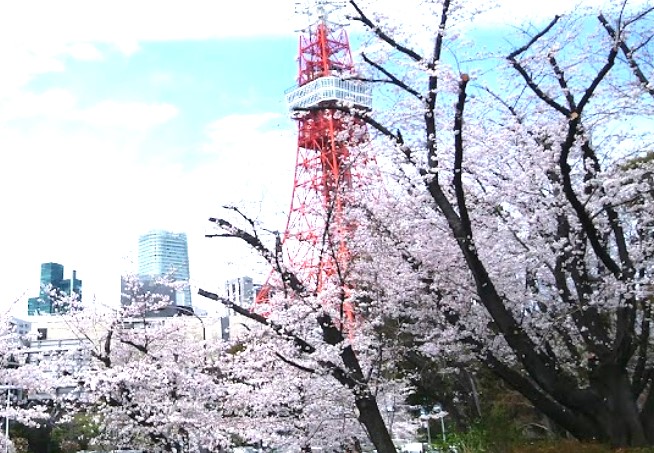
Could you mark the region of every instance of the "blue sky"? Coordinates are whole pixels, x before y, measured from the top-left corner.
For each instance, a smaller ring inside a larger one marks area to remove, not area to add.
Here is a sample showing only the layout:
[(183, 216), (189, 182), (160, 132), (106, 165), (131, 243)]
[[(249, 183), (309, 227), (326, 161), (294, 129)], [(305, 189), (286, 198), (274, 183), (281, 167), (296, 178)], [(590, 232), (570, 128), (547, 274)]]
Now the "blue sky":
[(148, 134), (141, 146), (139, 158), (143, 163), (166, 155), (190, 168), (204, 162), (199, 150), (205, 137), (204, 128), (212, 121), (220, 117), (271, 112), (284, 113), (283, 91), (293, 84), (296, 69), (294, 60), (297, 44), (294, 36), (242, 39), (230, 38), (218, 40), (142, 43), (136, 55), (126, 55), (108, 46), (97, 46), (103, 56), (102, 61), (80, 61), (70, 57), (64, 59), (65, 71), (42, 74), (30, 82), (26, 88), (39, 95), (55, 87), (77, 94), (79, 108), (87, 108), (108, 99), (117, 102), (172, 105), (177, 109), (177, 114), (160, 127)]
[[(279, 229), (289, 204), (295, 148), (292, 123), (287, 117), (282, 93), (295, 82), (297, 40), (292, 9), (263, 7), (259, 2), (243, 1), (231, 17), (222, 17), (215, 3), (196, 1), (178, 8), (153, 4), (139, 12), (126, 2), (104, 11), (85, 10), (85, 2), (68, 1), (55, 8), (43, 1), (8, 7), (0, 21), (0, 50), (6, 57), (0, 81), (0, 183), (3, 224), (0, 247), (4, 255), (0, 269), (4, 284), (0, 285), (1, 304), (18, 313), (25, 312), (27, 297), (37, 294), (40, 262), (54, 261), (64, 264), (68, 276), (73, 268), (84, 281), (85, 298), (112, 305), (118, 300), (120, 274), (134, 268), (134, 251), (138, 235), (154, 227), (186, 232), (189, 236), (192, 274), (195, 280), (217, 290), (225, 278), (249, 272), (252, 262), (241, 258), (241, 249), (202, 237), (210, 229), (206, 218), (218, 214), (221, 204), (244, 203), (255, 216), (267, 216)], [(133, 25), (104, 26), (112, 14), (118, 21), (126, 14), (134, 14)], [(46, 9), (33, 21), (30, 11)], [(251, 17), (255, 5), (265, 16)]]
[[(0, 80), (0, 207), (2, 213), (0, 305), (19, 313), (26, 311), (26, 298), (37, 293), (40, 262), (55, 261), (64, 265), (68, 276), (73, 268), (84, 281), (85, 301), (95, 298), (102, 304), (115, 304), (118, 300), (120, 274), (134, 268), (134, 251), (138, 235), (153, 227), (188, 233), (193, 284), (219, 291), (225, 279), (252, 272), (253, 260), (244, 259), (242, 249), (222, 241), (202, 238), (210, 229), (206, 218), (216, 215), (223, 204), (239, 204), (255, 216), (265, 218), (273, 228), (283, 229), (290, 199), (295, 150), (294, 124), (288, 119), (283, 92), (294, 84), (296, 75), (297, 31), (307, 18), (295, 15), (295, 1), (242, 0), (229, 3), (205, 0), (189, 0), (185, 2), (61, 0), (57, 2), (27, 0), (5, 4), (0, 12), (0, 55), (4, 56)], [(502, 11), (511, 11), (512, 18), (526, 12), (550, 15), (541, 8), (568, 3), (560, 0), (539, 6), (503, 0), (504, 7), (491, 22), (503, 19)], [(409, 18), (414, 13), (400, 2), (388, 3)]]

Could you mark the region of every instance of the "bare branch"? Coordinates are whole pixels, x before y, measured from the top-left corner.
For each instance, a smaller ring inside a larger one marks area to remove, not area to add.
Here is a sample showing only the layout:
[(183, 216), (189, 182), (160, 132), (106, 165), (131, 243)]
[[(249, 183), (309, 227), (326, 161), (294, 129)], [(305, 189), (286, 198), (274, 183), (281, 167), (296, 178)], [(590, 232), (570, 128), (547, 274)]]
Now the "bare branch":
[(534, 35), (530, 41), (507, 56), (507, 60), (511, 63), (512, 67), (521, 75), (529, 87), (539, 98), (558, 111), (566, 116), (570, 115), (571, 111), (558, 103), (549, 96), (543, 91), (540, 88), (533, 78), (517, 60), (516, 57), (527, 50), (539, 39), (552, 29), (553, 26), (557, 23), (561, 16), (557, 15), (545, 28), (535, 35)]
[(238, 314), (270, 328), (281, 337), (292, 339), (301, 352), (307, 353), (311, 353), (315, 352), (316, 348), (283, 326), (273, 322), (263, 316), (245, 309), (242, 307), (229, 300), (219, 296), (216, 294), (199, 288), (198, 294), (209, 299), (219, 302), (228, 308), (233, 310)]
[(564, 73), (558, 64), (556, 59), (553, 54), (550, 54), (548, 58), (549, 62), (552, 67), (555, 74), (558, 82), (563, 92), (568, 104), (570, 111), (576, 111), (576, 104), (573, 96), (568, 86)]
[(106, 336), (103, 350), (104, 354), (101, 354), (93, 350), (92, 349), (91, 353), (94, 357), (102, 362), (106, 366), (104, 367), (110, 368), (112, 364), (111, 355), (111, 344), (114, 331), (115, 323), (108, 331)]
[[(599, 14), (598, 19), (609, 35), (612, 38), (624, 55), (632, 71), (641, 84), (641, 85), (650, 95), (654, 97), (654, 86), (651, 85), (648, 79), (640, 68), (633, 55), (633, 50), (628, 47), (624, 40), (619, 37), (617, 32), (609, 23), (603, 14)], [(653, 6), (639, 16), (643, 16), (647, 13), (653, 11), (654, 7)], [(633, 21), (637, 19), (632, 19)]]
[(315, 374), (317, 372), (313, 369), (305, 366), (291, 360), (287, 358), (278, 352), (275, 352), (275, 356), (277, 357), (285, 363), (294, 367), (300, 370), (311, 374)]
[(410, 87), (394, 75), (380, 64), (370, 59), (362, 52), (362, 57), (365, 62), (373, 67), (389, 78), (388, 82), (399, 87), (415, 97), (421, 101), (424, 101), (424, 97), (416, 90)]
[(118, 340), (124, 344), (131, 346), (140, 352), (147, 355), (148, 354), (148, 350), (147, 346), (139, 344), (127, 339), (122, 338)]
[(646, 9), (640, 13), (633, 17), (629, 19), (624, 21), (624, 25), (626, 26), (631, 24), (639, 20), (640, 20), (650, 13), (654, 12), (654, 6), (653, 6)]
[(519, 115), (514, 106), (509, 105), (506, 101), (487, 87), (482, 87), (481, 89), (491, 95), (492, 97), (506, 108), (516, 120), (520, 125), (524, 124), (523, 118)]
[(617, 48), (613, 47), (609, 52), (606, 63), (598, 73), (588, 88), (587, 88), (578, 105), (577, 111), (576, 113), (580, 115), (586, 105), (592, 97), (596, 89), (614, 65), (617, 54), (618, 53)]
[(445, 0), (442, 7), (441, 14), (441, 18), (438, 30), (436, 35), (436, 39), (434, 47), (434, 52), (430, 63), (428, 66), (429, 69), (434, 69), (436, 64), (440, 61), (443, 43), (444, 33), (446, 25), (448, 18), (448, 14), (451, 2), (450, 0)]
[(226, 220), (214, 218), (210, 218), (209, 221), (217, 224), (222, 229), (226, 231), (229, 236), (241, 239), (258, 252), (267, 262), (273, 266), (277, 265), (281, 276), (283, 282), (288, 284), (293, 291), (298, 295), (302, 295), (307, 293), (306, 289), (303, 283), (299, 280), (295, 274), (280, 266), (277, 259), (277, 255), (264, 246), (260, 239), (255, 235), (253, 235), (235, 226)]
[(410, 58), (417, 62), (423, 61), (423, 57), (413, 50), (398, 43), (397, 41), (381, 30), (379, 26), (372, 22), (372, 20), (365, 14), (354, 0), (350, 0), (350, 3), (356, 11), (359, 17), (352, 17), (351, 19), (359, 21), (365, 25), (383, 41), (385, 42), (393, 48), (406, 55)]
[[(434, 184), (438, 184), (438, 173), (435, 171), (438, 167), (438, 153), (436, 135), (437, 135), (436, 124), (436, 104), (438, 93), (438, 76), (435, 74), (431, 74), (428, 80), (428, 91), (424, 118), (426, 129), (427, 153), (427, 164), (430, 169), (434, 171)], [(434, 46), (434, 52), (431, 60), (428, 65), (428, 69), (432, 71), (436, 68), (437, 63), (440, 61), (443, 43), (444, 32), (448, 18), (448, 13), (450, 5), (450, 0), (445, 0), (442, 6), (440, 22)]]
[(558, 21), (561, 17), (560, 15), (556, 15), (550, 23), (540, 32), (533, 36), (531, 40), (528, 43), (512, 52), (512, 53), (506, 58), (510, 60), (515, 59), (515, 57), (523, 53), (531, 47), (534, 43), (548, 32)]

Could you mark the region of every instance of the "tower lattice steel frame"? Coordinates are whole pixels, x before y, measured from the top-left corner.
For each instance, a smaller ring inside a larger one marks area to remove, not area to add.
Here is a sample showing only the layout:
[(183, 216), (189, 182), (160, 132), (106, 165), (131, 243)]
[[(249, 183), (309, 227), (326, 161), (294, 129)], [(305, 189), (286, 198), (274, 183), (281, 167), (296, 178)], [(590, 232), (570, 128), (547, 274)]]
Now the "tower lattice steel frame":
[[(286, 93), (287, 104), (298, 125), (298, 139), (292, 199), (283, 239), (286, 264), (318, 293), (331, 280), (341, 284), (351, 257), (347, 243), (355, 228), (347, 219), (347, 208), (353, 201), (353, 189), (367, 182), (361, 171), (369, 161), (361, 152), (352, 152), (367, 139), (367, 130), (363, 121), (348, 113), (348, 108), (366, 112), (373, 107), (370, 87), (354, 78), (355, 72), (348, 37), (344, 28), (329, 23), (323, 17), (300, 36), (298, 84)], [(268, 300), (268, 293), (264, 290), (258, 300)], [(352, 316), (351, 310), (346, 309), (348, 318)]]

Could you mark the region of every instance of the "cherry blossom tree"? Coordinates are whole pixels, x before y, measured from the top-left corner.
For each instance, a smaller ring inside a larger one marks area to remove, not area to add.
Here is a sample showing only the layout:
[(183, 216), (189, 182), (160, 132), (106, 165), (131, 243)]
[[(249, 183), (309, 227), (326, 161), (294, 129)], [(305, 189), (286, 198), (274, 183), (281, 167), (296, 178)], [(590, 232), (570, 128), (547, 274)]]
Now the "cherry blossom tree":
[(626, 161), (650, 149), (654, 93), (651, 81), (651, 6), (623, 2), (597, 10), (585, 9), (558, 16), (511, 39), (512, 47), (487, 50), (465, 47), (466, 24), (477, 20), (466, 4), (445, 0), (420, 4), (422, 15), (409, 24), (383, 12), (384, 4), (350, 1), (352, 20), (365, 26), (371, 39), (360, 55), (370, 70), (362, 78), (376, 84), (392, 99), (389, 110), (370, 114), (336, 106), (364, 120), (377, 133), (377, 150), (389, 150), (388, 181), (391, 202), (364, 206), (359, 222), (361, 254), (370, 258), (358, 261), (359, 278), (374, 289), (370, 297), (390, 306), (425, 355), (455, 355), (478, 360), (531, 401), (533, 405), (579, 439), (594, 439), (618, 445), (652, 444), (654, 395), (651, 391), (651, 347), (651, 160), (624, 166)]
[[(359, 55), (368, 68), (358, 78), (375, 84), (384, 99), (378, 112), (359, 111), (346, 104), (331, 107), (335, 115), (350, 114), (368, 124), (389, 193), (384, 199), (364, 202), (352, 213), (357, 226), (347, 295), (336, 287), (317, 294), (286, 264), (277, 249), (265, 245), (251, 220), (240, 226), (226, 218), (211, 219), (222, 231), (217, 235), (240, 238), (257, 251), (280, 273), (284, 296), (268, 318), (242, 311), (295, 346), (295, 355), (279, 353), (278, 359), (311, 375), (327, 373), (352, 393), (359, 420), (380, 453), (394, 450), (364, 369), (375, 361), (369, 351), (396, 346), (397, 352), (483, 363), (552, 420), (578, 438), (622, 445), (654, 444), (654, 393), (652, 387), (651, 327), (652, 211), (651, 159), (631, 160), (650, 149), (653, 105), (651, 50), (651, 8), (638, 2), (579, 9), (524, 29), (518, 34), (495, 30), (503, 42), (489, 50), (465, 41), (466, 35), (484, 16), (469, 3), (446, 0), (397, 4), (349, 0), (350, 21), (362, 25), (370, 37)], [(333, 302), (349, 297), (357, 312), (356, 340), (350, 341)], [(411, 342), (379, 341), (380, 326), (393, 322)], [(302, 324), (285, 316), (289, 308), (299, 304), (308, 308)], [(200, 290), (204, 296), (230, 304), (216, 295)]]
[[(338, 449), (364, 434), (355, 420), (351, 393), (333, 386), (328, 375), (306, 381), (306, 372), (278, 360), (278, 355), (292, 360), (297, 354), (294, 344), (276, 336), (267, 327), (255, 328), (234, 342), (226, 342), (211, 335), (221, 324), (219, 319), (188, 316), (154, 317), (154, 313), (170, 304), (165, 289), (159, 295), (151, 284), (146, 291), (136, 278), (125, 286), (126, 303), (119, 307), (97, 307), (60, 316), (60, 320), (79, 341), (79, 348), (42, 357), (32, 356), (32, 361), (12, 371), (13, 379), (24, 389), (38, 389), (48, 407), (57, 409), (57, 414), (49, 419), (52, 424), (66, 422), (78, 412), (94, 419), (100, 431), (96, 443), (131, 449), (140, 448), (150, 451), (215, 451), (239, 445), (256, 445), (295, 451), (312, 446)], [(305, 361), (306, 368), (313, 365)]]
[[(304, 383), (300, 387), (303, 394), (308, 389), (328, 386), (338, 397), (339, 404), (326, 411), (322, 398), (316, 398), (310, 394), (300, 402), (306, 407), (298, 414), (304, 425), (316, 427), (342, 425), (340, 429), (331, 432), (321, 441), (305, 434), (306, 441), (302, 448), (340, 445), (343, 449), (349, 439), (358, 446), (365, 435), (379, 452), (392, 453), (395, 449), (387, 424), (379, 408), (377, 398), (385, 383), (384, 370), (393, 364), (381, 355), (383, 345), (375, 331), (378, 326), (371, 318), (356, 327), (349, 325), (343, 309), (344, 304), (354, 304), (357, 297), (357, 291), (344, 291), (348, 283), (345, 274), (337, 274), (334, 279), (324, 282), (320, 292), (308, 280), (303, 281), (299, 270), (291, 269), (284, 259), (284, 251), (277, 241), (276, 248), (268, 248), (260, 235), (259, 225), (236, 208), (228, 207), (223, 218), (211, 218), (219, 232), (210, 236), (239, 239), (258, 252), (279, 274), (280, 287), (275, 289), (267, 305), (250, 311), (215, 293), (200, 289), (199, 294), (222, 304), (258, 324), (266, 335), (258, 341), (266, 341), (274, 347), (268, 349), (268, 361), (272, 360), (286, 373), (291, 373)], [(341, 415), (318, 418), (320, 425), (315, 424), (316, 417), (311, 415), (313, 407), (322, 407), (320, 413)], [(330, 241), (330, 233), (321, 235), (329, 242), (320, 248), (326, 253), (337, 248)]]
[(240, 434), (243, 430), (233, 413), (234, 402), (239, 388), (230, 376), (228, 344), (207, 337), (206, 329), (220, 324), (220, 319), (201, 319), (191, 316), (155, 316), (158, 311), (167, 310), (174, 287), (169, 288), (166, 281), (145, 286), (136, 278), (129, 278), (124, 286), (123, 304), (119, 308), (88, 309), (65, 317), (70, 329), (83, 343), (83, 350), (89, 355), (85, 366), (78, 369), (72, 374), (78, 387), (74, 394), (64, 396), (70, 415), (80, 411), (94, 416), (99, 428), (97, 442), (124, 448), (140, 448), (152, 451), (210, 451), (223, 449), (232, 445), (232, 437)]
[[(43, 427), (49, 428), (49, 424), (61, 411), (61, 406), (53, 399), (43, 397), (55, 395), (58, 388), (70, 385), (70, 380), (56, 371), (58, 364), (51, 364), (45, 368), (38, 363), (43, 354), (34, 353), (30, 348), (30, 342), (35, 340), (19, 333), (14, 318), (5, 313), (0, 318), (0, 356), (2, 360), (0, 364), (0, 399), (2, 403), (0, 410), (0, 416), (3, 420), (9, 420), (9, 425), (13, 427), (18, 424), (29, 429)], [(1, 445), (5, 448), (7, 442), (10, 449), (18, 449), (23, 439), (19, 441), (11, 436), (6, 439), (3, 433)]]

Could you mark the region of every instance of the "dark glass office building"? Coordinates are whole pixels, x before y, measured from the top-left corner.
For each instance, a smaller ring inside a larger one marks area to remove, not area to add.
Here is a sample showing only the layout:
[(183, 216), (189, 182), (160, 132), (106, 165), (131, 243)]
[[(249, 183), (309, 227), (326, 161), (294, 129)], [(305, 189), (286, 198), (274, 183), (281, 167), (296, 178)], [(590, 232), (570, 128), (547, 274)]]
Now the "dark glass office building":
[(64, 268), (62, 264), (52, 263), (44, 263), (41, 265), (40, 286), (40, 292), (38, 297), (29, 298), (28, 303), (28, 315), (50, 314), (63, 313), (70, 311), (71, 307), (69, 301), (70, 296), (74, 296), (77, 303), (81, 302), (82, 298), (82, 281), (78, 279), (75, 269), (72, 273), (72, 277), (68, 279), (64, 279)]

